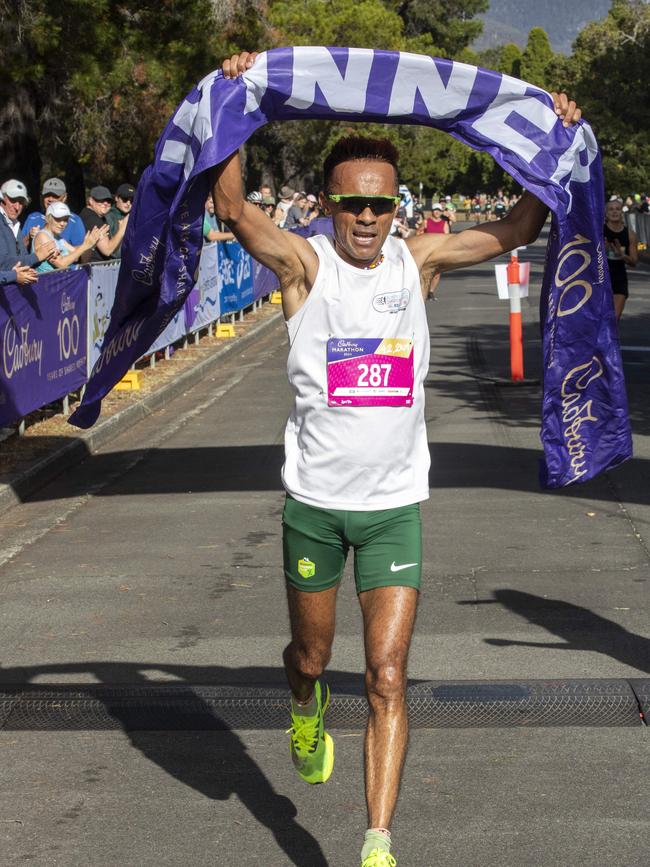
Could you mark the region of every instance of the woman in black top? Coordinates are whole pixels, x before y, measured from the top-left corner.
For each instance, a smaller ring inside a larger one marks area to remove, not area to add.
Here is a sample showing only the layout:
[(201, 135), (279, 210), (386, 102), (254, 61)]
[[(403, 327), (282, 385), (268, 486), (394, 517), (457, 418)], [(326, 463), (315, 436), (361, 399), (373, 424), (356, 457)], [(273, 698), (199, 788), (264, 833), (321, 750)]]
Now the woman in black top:
[(604, 233), (606, 254), (608, 264), (617, 320), (620, 319), (628, 294), (628, 280), (626, 270), (626, 265), (635, 267), (638, 260), (637, 237), (635, 233), (627, 228), (623, 219), (622, 202), (618, 200), (611, 200), (606, 204)]

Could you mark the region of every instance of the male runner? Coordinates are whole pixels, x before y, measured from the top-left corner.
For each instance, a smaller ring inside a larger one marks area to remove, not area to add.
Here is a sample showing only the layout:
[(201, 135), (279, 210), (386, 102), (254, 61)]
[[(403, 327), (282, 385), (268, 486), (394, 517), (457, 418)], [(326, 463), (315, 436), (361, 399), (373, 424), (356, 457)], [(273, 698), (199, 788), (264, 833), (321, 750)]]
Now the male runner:
[[(429, 367), (429, 336), (420, 277), (478, 263), (535, 241), (547, 217), (547, 208), (527, 192), (506, 219), (454, 234), (425, 234), (402, 240), (388, 236), (399, 203), (397, 153), (391, 142), (352, 137), (340, 140), (325, 160), (321, 207), (333, 217), (333, 236), (304, 237), (281, 231), (243, 196), (240, 153), (236, 152), (213, 170), (213, 193), (218, 217), (226, 222), (245, 249), (278, 276), (289, 337), (288, 374), (296, 399), (285, 433), (283, 552), (292, 638), (283, 655), (292, 697), (290, 751), (297, 772), (308, 783), (324, 783), (333, 771), (333, 741), (323, 728), (330, 690), (321, 678), (330, 657), (334, 633), (336, 593), (349, 547), (354, 549), (356, 586), (363, 617), (369, 716), (365, 741), (365, 779), (368, 825), (361, 853), (361, 867), (394, 867), (389, 829), (396, 805), (408, 738), (406, 699), (407, 659), (416, 613), (421, 571), (420, 501), (428, 498), (429, 455), (424, 414), (424, 383)], [(241, 53), (223, 62), (224, 77), (237, 78), (253, 65), (257, 53)], [(563, 95), (554, 96), (557, 112), (567, 124), (578, 120), (581, 112)]]

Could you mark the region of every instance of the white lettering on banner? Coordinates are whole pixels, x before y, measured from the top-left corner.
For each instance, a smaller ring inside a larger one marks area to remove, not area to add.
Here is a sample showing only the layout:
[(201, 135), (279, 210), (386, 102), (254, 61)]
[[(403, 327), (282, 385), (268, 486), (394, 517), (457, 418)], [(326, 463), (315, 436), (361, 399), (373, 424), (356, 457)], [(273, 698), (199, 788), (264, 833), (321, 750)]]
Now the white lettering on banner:
[(29, 324), (20, 328), (20, 339), (12, 318), (6, 324), (3, 335), (3, 368), (7, 379), (11, 379), (15, 373), (32, 364), (38, 363), (38, 371), (40, 377), (43, 351), (43, 340), (29, 340)]
[(593, 356), (591, 360), (575, 367), (566, 375), (563, 381), (561, 390), (562, 402), (562, 422), (566, 426), (563, 431), (566, 446), (571, 459), (571, 464), (574, 481), (587, 474), (585, 456), (587, 448), (581, 433), (581, 426), (587, 422), (597, 422), (599, 417), (592, 415), (592, 400), (588, 400), (579, 405), (581, 394), (589, 385), (592, 381), (603, 375), (603, 365), (597, 357)]
[(73, 299), (69, 297), (65, 291), (63, 291), (61, 297), (61, 313), (64, 314), (68, 312), (74, 312), (76, 303)]
[(267, 56), (266, 52), (261, 52), (256, 59), (254, 66), (249, 69), (243, 74), (242, 78), (246, 86), (246, 103), (244, 109), (244, 116), (259, 109), (262, 99), (268, 88), (268, 79)]
[(238, 261), (237, 266), (236, 280), (238, 286), (241, 286), (244, 280), (248, 279), (251, 275), (251, 258), (248, 254), (244, 253)]
[(130, 348), (136, 341), (143, 325), (146, 320), (143, 318), (135, 322), (130, 323), (122, 332), (111, 339), (107, 346), (103, 348), (98, 360), (93, 371), (93, 375), (99, 374), (104, 364), (108, 362), (126, 349)]
[(317, 84), (330, 108), (339, 112), (362, 112), (365, 108), (366, 94), (374, 53), (372, 49), (349, 49), (346, 72), (342, 75), (332, 55), (325, 47), (294, 47), (293, 52), (294, 62), (291, 94), (285, 105), (299, 109), (309, 109), (314, 103)]
[[(197, 86), (201, 96), (197, 104), (186, 100), (180, 105), (173, 119), (173, 124), (202, 145), (212, 136), (211, 99), (211, 93), (212, 85), (217, 77), (219, 71), (214, 71), (207, 75)], [(188, 178), (194, 166), (194, 156), (190, 143), (184, 143), (169, 139), (165, 143), (160, 157), (161, 161), (183, 164), (185, 178)]]
[[(483, 116), (477, 119), (472, 125), (480, 134), (504, 149), (512, 151), (529, 163), (537, 156), (541, 149), (535, 142), (508, 125), (507, 120), (514, 113), (531, 123), (539, 129), (548, 134), (559, 120), (552, 108), (533, 97), (518, 99), (513, 95), (518, 94), (524, 95), (532, 86), (504, 74), (498, 94)], [(539, 89), (540, 94), (545, 93)]]
[[(575, 181), (584, 183), (590, 181), (590, 167), (598, 154), (598, 146), (592, 129), (586, 122), (575, 129), (575, 135), (571, 144), (564, 153), (560, 156), (557, 167), (550, 180), (558, 183), (569, 174), (569, 181)], [(587, 162), (583, 165), (580, 160), (579, 155), (585, 151), (587, 152)]]
[(414, 112), (416, 95), (419, 92), (431, 118), (447, 118), (454, 117), (467, 107), (478, 69), (461, 63), (454, 63), (448, 82), (444, 84), (433, 58), (407, 53), (400, 53), (397, 71), (393, 84), (388, 116), (410, 115)]

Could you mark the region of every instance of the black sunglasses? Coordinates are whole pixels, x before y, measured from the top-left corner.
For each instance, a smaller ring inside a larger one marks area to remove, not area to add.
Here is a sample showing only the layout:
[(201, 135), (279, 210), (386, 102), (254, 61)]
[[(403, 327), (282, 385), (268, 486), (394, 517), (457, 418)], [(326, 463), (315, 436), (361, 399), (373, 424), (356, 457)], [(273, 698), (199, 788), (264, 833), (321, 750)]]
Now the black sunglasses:
[(362, 196), (354, 194), (328, 194), (327, 199), (338, 204), (343, 211), (359, 216), (368, 207), (376, 217), (392, 213), (401, 200), (400, 196), (374, 195), (370, 195)]

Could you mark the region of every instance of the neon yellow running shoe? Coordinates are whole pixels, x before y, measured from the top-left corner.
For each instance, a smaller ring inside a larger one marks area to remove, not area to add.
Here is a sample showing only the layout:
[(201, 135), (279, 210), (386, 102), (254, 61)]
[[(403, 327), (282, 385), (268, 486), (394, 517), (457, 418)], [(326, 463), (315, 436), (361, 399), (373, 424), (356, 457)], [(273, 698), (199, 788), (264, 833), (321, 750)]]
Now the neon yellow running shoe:
[(324, 685), (325, 697), (323, 701), (323, 691), (320, 681), (315, 681), (314, 692), (317, 702), (317, 713), (312, 716), (300, 716), (291, 711), (292, 726), (287, 732), (290, 736), (290, 752), (293, 764), (301, 778), (306, 782), (312, 784), (324, 783), (331, 775), (334, 763), (334, 745), (332, 739), (324, 730), (324, 715), (330, 700), (330, 691), (328, 685)]
[(377, 848), (371, 851), (369, 855), (364, 860), (361, 865), (361, 867), (396, 867), (396, 860), (390, 853), (385, 850)]

